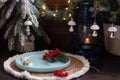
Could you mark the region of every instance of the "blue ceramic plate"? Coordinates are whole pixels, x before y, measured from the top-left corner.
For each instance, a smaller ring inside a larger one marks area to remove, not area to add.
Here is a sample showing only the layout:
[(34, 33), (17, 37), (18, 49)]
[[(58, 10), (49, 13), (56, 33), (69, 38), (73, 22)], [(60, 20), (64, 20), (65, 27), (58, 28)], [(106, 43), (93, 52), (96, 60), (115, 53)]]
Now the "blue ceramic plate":
[[(57, 69), (63, 69), (69, 66), (70, 62), (70, 58), (69, 61), (67, 63), (63, 63), (59, 61), (52, 63), (48, 62), (44, 60), (42, 60), (42, 57), (47, 50), (43, 50), (45, 51), (40, 51), (27, 53), (17, 56), (16, 61), (15, 59), (16, 66), (20, 68), (21, 69), (26, 70), (32, 72), (51, 72)], [(22, 57), (27, 58), (31, 63), (30, 64), (32, 65), (27, 66), (23, 65), (22, 61), (19, 59)]]

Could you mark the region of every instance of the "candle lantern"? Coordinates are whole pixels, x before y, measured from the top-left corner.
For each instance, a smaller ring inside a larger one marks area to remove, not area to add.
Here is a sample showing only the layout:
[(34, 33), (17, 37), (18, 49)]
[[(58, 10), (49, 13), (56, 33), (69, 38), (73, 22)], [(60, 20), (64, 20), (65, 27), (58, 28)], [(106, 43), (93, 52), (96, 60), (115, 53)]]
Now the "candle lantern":
[(93, 18), (92, 14), (90, 10), (90, 7), (93, 7), (93, 2), (90, 2), (90, 0), (85, 0), (87, 1), (82, 2), (82, 4), (81, 4), (79, 9), (75, 11), (75, 15), (74, 18), (76, 22), (78, 27), (76, 31), (78, 38), (76, 39), (76, 43), (75, 41), (75, 37), (72, 44), (77, 44), (73, 46), (73, 47), (76, 52), (77, 53), (84, 56), (90, 60), (94, 60), (101, 56), (102, 55), (102, 51), (104, 51), (104, 36), (102, 16), (102, 13), (98, 12), (96, 15), (96, 21), (94, 21), (94, 16)]

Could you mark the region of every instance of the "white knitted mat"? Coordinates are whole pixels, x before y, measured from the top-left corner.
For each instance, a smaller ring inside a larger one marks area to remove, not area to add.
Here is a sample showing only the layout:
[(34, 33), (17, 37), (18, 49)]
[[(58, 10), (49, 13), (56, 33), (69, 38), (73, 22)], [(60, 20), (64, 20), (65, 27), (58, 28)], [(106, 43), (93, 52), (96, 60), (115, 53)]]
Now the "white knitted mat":
[[(3, 64), (4, 69), (7, 73), (11, 74), (16, 77), (19, 78), (24, 78), (30, 80), (68, 80), (79, 77), (83, 75), (89, 70), (90, 66), (90, 64), (87, 59), (86, 59), (82, 56), (70, 54), (71, 53), (67, 53), (65, 54), (76, 59), (78, 60), (76, 61), (81, 61), (83, 63), (83, 67), (79, 70), (75, 72), (70, 74), (66, 77), (62, 77), (64, 78), (55, 76), (54, 75), (50, 76), (35, 76), (30, 73), (31, 72), (25, 71), (20, 72), (11, 67), (12, 62), (15, 60), (18, 55), (16, 55), (7, 59), (8, 60), (4, 61), (4, 66)], [(25, 52), (24, 54), (26, 54)]]

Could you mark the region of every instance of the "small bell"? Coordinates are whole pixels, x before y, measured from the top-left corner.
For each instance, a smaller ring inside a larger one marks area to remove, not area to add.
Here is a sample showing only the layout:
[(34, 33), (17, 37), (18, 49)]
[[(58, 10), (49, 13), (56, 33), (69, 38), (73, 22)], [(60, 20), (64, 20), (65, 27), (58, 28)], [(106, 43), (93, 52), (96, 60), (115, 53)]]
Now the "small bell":
[(117, 29), (114, 25), (113, 27), (113, 23), (112, 26), (108, 28), (108, 30), (110, 33), (110, 38), (115, 38), (115, 32), (117, 32)]
[(76, 24), (76, 23), (71, 17), (71, 19), (68, 23), (69, 27), (70, 26), (69, 30), (70, 32), (74, 32), (74, 30), (73, 26), (77, 25)]
[(97, 31), (98, 30), (101, 28), (96, 24), (94, 24), (89, 28), (92, 30), (93, 30), (92, 36), (95, 37), (97, 37), (98, 36)]

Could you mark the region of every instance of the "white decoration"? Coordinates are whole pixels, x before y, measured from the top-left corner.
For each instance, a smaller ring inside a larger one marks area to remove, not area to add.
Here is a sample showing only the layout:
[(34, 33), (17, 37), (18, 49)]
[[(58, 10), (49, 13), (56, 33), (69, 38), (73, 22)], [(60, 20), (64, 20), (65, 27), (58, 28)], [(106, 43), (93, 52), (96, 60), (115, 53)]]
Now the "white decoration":
[(115, 37), (114, 33), (118, 31), (116, 27), (115, 26), (114, 27), (112, 23), (111, 27), (108, 28), (108, 30), (110, 33), (110, 38), (115, 38)]
[(19, 0), (16, 0), (16, 2), (19, 2)]
[(76, 23), (72, 18), (68, 23), (69, 26), (75, 26), (76, 24)]
[(70, 26), (69, 30), (70, 32), (74, 32), (74, 30), (73, 26), (77, 25), (76, 24), (76, 23), (71, 17), (71, 19), (68, 23), (69, 27)]
[(97, 37), (98, 36), (97, 31), (98, 30), (101, 28), (96, 24), (95, 23), (89, 28), (92, 30), (93, 30), (92, 36), (95, 37)]
[(25, 25), (29, 26), (33, 24), (32, 23), (31, 21), (25, 21), (24, 24)]
[(73, 26), (70, 26), (69, 30), (70, 32), (74, 32), (74, 30)]
[[(90, 67), (90, 62), (89, 64), (88, 60), (86, 60), (83, 56), (75, 55), (74, 55), (67, 53), (66, 55), (73, 57), (83, 62), (84, 66), (84, 68), (83, 66), (81, 70), (71, 74), (64, 78), (62, 78), (54, 76), (46, 77), (48, 76), (44, 77), (40, 77), (31, 75), (30, 72), (26, 71), (20, 72), (18, 72), (11, 68), (10, 64), (15, 60), (18, 55), (14, 56), (9, 58), (5, 61), (3, 67), (4, 65), (4, 70), (9, 73), (13, 75), (18, 78), (24, 78), (30, 80), (70, 80), (70, 79), (79, 77), (83, 75), (88, 71)], [(30, 53), (26, 53), (24, 54), (28, 54)]]

